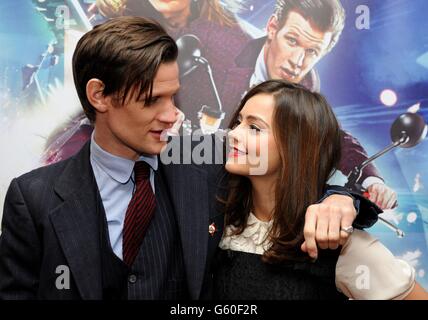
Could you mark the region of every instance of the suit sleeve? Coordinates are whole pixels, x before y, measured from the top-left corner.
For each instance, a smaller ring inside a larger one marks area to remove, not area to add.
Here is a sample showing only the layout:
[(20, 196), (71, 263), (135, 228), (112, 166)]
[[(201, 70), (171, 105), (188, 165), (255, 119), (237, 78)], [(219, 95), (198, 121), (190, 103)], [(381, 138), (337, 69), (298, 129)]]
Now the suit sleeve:
[[(356, 138), (347, 132), (341, 130), (342, 144), (342, 155), (338, 169), (346, 176), (358, 165), (368, 159), (368, 155), (363, 147)], [(378, 170), (372, 162), (363, 169), (361, 177), (358, 182), (361, 183), (368, 177), (375, 177), (379, 178), (383, 180)]]
[(353, 223), (353, 226), (358, 229), (363, 229), (368, 228), (372, 226), (376, 223), (378, 219), (378, 215), (383, 212), (378, 206), (363, 196), (357, 193), (353, 192), (342, 186), (332, 185), (327, 185), (321, 198), (317, 203), (320, 203), (329, 196), (335, 194), (348, 196), (354, 199), (354, 205), (357, 212), (357, 216)]
[(41, 250), (40, 241), (38, 237), (34, 223), (26, 203), (17, 179), (13, 179), (9, 188), (5, 200), (2, 223), (2, 232), (0, 238), (0, 299), (35, 299), (37, 295), (39, 280)]

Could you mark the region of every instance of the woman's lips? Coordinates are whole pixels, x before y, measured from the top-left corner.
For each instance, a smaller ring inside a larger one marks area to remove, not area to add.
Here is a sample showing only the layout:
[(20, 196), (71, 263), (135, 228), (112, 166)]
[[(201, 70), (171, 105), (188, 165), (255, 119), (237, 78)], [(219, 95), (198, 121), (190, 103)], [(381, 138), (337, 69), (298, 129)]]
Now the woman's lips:
[(240, 156), (246, 156), (247, 154), (247, 153), (240, 150), (234, 147), (230, 150), (230, 151), (228, 155), (228, 157), (232, 158), (236, 158)]

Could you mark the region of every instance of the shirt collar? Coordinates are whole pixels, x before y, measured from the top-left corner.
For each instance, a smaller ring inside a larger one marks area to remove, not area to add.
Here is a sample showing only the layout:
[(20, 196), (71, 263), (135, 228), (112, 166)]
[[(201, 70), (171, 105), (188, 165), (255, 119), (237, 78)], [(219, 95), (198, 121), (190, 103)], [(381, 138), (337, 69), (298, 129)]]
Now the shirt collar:
[(263, 47), (257, 59), (254, 72), (250, 80), (250, 88), (263, 82), (268, 80), (269, 79), (268, 75), (267, 70), (265, 59), (264, 57), (265, 47)]
[[(105, 173), (118, 182), (123, 184), (128, 182), (133, 172), (135, 161), (120, 157), (109, 153), (101, 148), (95, 141), (94, 136), (94, 131), (91, 136), (90, 152), (90, 156), (92, 160), (96, 162)], [(145, 161), (155, 172), (158, 168), (158, 156), (147, 156), (141, 155), (137, 161)]]

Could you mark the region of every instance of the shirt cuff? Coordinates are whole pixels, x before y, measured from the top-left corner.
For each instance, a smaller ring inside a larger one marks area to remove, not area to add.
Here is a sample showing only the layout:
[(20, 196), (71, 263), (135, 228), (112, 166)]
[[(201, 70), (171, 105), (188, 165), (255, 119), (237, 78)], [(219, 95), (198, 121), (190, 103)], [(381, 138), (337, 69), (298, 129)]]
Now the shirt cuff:
[(328, 197), (332, 195), (342, 195), (351, 197), (353, 200), (355, 209), (356, 209), (357, 214), (359, 213), (360, 205), (360, 200), (355, 197), (343, 187), (339, 186), (329, 185), (327, 190), (326, 190), (324, 194), (317, 203), (318, 204), (322, 202)]
[(374, 176), (369, 176), (371, 177), (367, 177), (362, 183), (362, 186), (364, 189), (368, 189), (368, 187), (376, 183), (385, 184), (383, 180), (379, 178)]

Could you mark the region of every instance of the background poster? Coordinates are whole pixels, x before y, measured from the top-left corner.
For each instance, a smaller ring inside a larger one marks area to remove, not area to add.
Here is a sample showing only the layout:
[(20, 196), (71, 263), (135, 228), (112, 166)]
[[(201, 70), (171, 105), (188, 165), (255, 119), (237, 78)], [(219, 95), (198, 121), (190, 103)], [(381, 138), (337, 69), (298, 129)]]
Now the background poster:
[[(56, 153), (81, 127), (88, 124), (84, 120), (71, 77), (71, 56), (76, 42), (82, 34), (110, 16), (125, 15), (140, 15), (153, 17), (165, 24), (169, 33), (176, 39), (187, 33), (199, 37), (203, 57), (209, 62), (225, 115), (219, 128), (225, 128), (231, 112), (250, 83), (259, 49), (249, 60), (248, 55), (256, 42), (263, 44), (267, 23), (275, 8), (275, 0), (207, 1), (184, 0), (191, 8), (187, 21), (174, 16), (162, 15), (156, 5), (160, 1), (80, 0), (1, 0), (0, 5), (0, 146), (1, 153), (0, 184), (0, 205), (4, 200), (5, 194), (12, 178), (45, 164), (63, 159)], [(357, 139), (369, 156), (391, 144), (390, 126), (398, 116), (410, 110), (428, 119), (428, 24), (426, 17), (428, 2), (424, 0), (343, 0), (342, 4), (346, 13), (345, 26), (335, 47), (318, 61), (313, 68), (315, 75), (310, 84), (326, 96), (335, 110), (343, 129)], [(425, 139), (413, 148), (396, 148), (376, 160), (375, 164), (386, 184), (398, 194), (398, 208), (385, 211), (384, 218), (398, 226), (406, 235), (402, 238), (380, 221), (371, 230), (394, 254), (410, 262), (416, 269), (418, 282), (428, 289), (428, 159), (428, 143)], [(204, 104), (208, 114), (215, 117), (220, 112), (206, 69), (201, 67), (182, 78), (182, 92), (176, 101), (191, 122), (186, 125), (198, 127), (198, 112)], [(345, 175), (338, 174), (335, 181), (342, 184), (346, 182)], [(226, 16), (216, 17), (217, 12), (226, 12)], [(206, 9), (206, 1), (211, 7), (211, 11)]]

